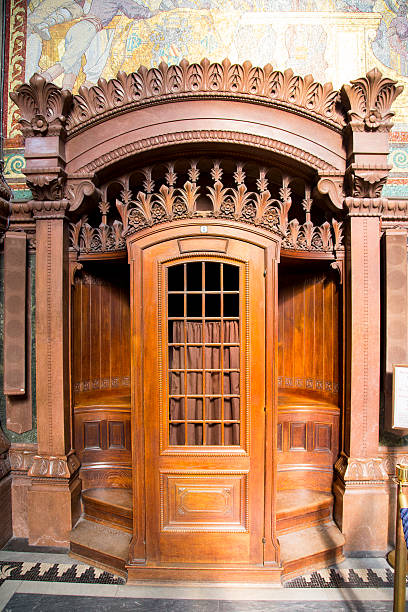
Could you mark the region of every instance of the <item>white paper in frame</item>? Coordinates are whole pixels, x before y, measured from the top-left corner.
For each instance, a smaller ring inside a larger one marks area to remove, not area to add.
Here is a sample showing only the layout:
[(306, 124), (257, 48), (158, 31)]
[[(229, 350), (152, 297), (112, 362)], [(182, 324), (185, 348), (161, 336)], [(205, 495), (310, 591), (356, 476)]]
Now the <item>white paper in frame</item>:
[(393, 386), (392, 409), (392, 427), (395, 429), (408, 429), (408, 365), (393, 365)]

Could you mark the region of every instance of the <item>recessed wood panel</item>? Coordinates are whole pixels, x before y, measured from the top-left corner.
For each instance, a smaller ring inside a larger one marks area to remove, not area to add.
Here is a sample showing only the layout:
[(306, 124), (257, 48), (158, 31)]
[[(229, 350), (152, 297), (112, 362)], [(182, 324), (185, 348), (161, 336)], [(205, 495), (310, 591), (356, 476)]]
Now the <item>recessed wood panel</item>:
[(283, 442), (282, 437), (283, 432), (282, 431), (282, 423), (278, 423), (277, 430), (277, 449), (280, 451), (282, 451), (283, 446), (282, 445)]
[(306, 423), (301, 422), (289, 423), (289, 446), (290, 450), (306, 450), (307, 440), (307, 436)]
[(161, 498), (162, 530), (167, 531), (238, 531), (247, 531), (247, 474), (232, 475), (206, 474), (198, 474), (190, 475), (161, 473)]
[(314, 446), (313, 450), (330, 452), (332, 448), (332, 425), (325, 423), (314, 423), (314, 437), (313, 435), (314, 442)]
[(279, 289), (278, 358), (278, 387), (288, 389), (314, 391), (320, 393), (339, 393), (339, 308), (340, 292), (336, 277), (331, 270), (320, 272), (308, 270), (297, 272), (282, 267), (280, 268)]
[(105, 263), (104, 265), (88, 264), (84, 272), (76, 277), (73, 295), (73, 322), (72, 326), (73, 346), (73, 387), (76, 399), (84, 393), (98, 391), (104, 392), (130, 386), (130, 317), (129, 272), (128, 267), (122, 264), (110, 265)]
[[(4, 285), (5, 289), (4, 304), (4, 395), (24, 395), (26, 390), (26, 268), (26, 233), (10, 233), (6, 234), (4, 242)], [(14, 431), (19, 431), (14, 427), (11, 419), (7, 426)]]
[(108, 449), (126, 449), (125, 430), (125, 425), (123, 421), (109, 421), (107, 424), (108, 438), (107, 445)]
[(93, 449), (102, 449), (101, 428), (101, 423), (92, 421), (93, 422), (85, 421), (83, 424), (83, 430), (84, 450)]

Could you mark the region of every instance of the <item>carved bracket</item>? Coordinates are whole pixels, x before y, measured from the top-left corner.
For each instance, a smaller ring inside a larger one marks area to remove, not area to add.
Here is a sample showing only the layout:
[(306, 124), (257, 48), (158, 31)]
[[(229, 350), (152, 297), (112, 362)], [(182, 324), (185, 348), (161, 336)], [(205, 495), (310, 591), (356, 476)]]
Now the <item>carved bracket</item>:
[(38, 74), (34, 74), (31, 78), (29, 82), (18, 87), (15, 91), (10, 93), (10, 97), (20, 109), (21, 115), (20, 123), (22, 132), (25, 137), (40, 136), (50, 136), (59, 135), (63, 132), (69, 110), (72, 104), (72, 95), (70, 91), (61, 89)]
[(80, 208), (84, 201), (84, 200), (88, 200), (91, 205), (97, 203), (102, 197), (101, 191), (96, 186), (94, 182), (94, 173), (87, 176), (81, 176), (80, 178), (70, 177), (68, 179), (65, 191), (65, 197), (70, 201), (70, 212), (76, 211)]
[(343, 203), (345, 195), (343, 186), (344, 178), (342, 174), (328, 175), (318, 174), (322, 177), (318, 180), (317, 187), (318, 192), (323, 195), (328, 195), (332, 203), (337, 209), (342, 210), (343, 208)]
[(341, 98), (343, 103), (346, 108), (350, 126), (353, 131), (361, 132), (366, 131), (390, 131), (392, 124), (390, 120), (394, 114), (391, 110), (392, 103), (403, 90), (403, 86), (397, 86), (397, 82), (391, 79), (382, 77), (382, 74), (376, 67), (367, 73), (365, 77), (351, 81), (351, 85), (345, 84), (341, 90)]

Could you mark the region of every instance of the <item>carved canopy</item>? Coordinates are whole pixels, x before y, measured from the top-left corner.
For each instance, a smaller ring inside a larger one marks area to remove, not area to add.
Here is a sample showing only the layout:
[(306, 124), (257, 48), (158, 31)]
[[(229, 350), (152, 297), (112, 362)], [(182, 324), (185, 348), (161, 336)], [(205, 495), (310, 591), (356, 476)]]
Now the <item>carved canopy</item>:
[[(148, 151), (170, 147), (180, 153), (180, 147), (199, 143), (208, 150), (211, 143), (214, 151), (232, 147), (244, 162), (255, 155), (260, 163), (258, 181), (262, 181), (262, 168), (276, 160), (283, 160), (283, 167), (299, 168), (300, 175), (308, 177), (303, 199), (326, 196), (332, 211), (350, 210), (352, 214), (365, 214), (373, 209), (380, 213), (389, 205), (379, 197), (389, 171), (387, 162), (388, 140), (392, 116), (391, 105), (403, 88), (390, 79), (384, 78), (376, 68), (336, 92), (330, 83), (319, 84), (310, 76), (295, 76), (291, 70), (280, 72), (268, 65), (262, 68), (252, 66), (250, 62), (232, 65), (229, 59), (217, 64), (205, 59), (198, 64), (191, 64), (186, 60), (175, 66), (143, 67), (128, 75), (120, 73), (108, 82), (102, 79), (91, 89), (81, 87), (77, 96), (61, 89), (37, 74), (10, 95), (21, 111), (21, 128), (26, 138), (26, 170), (27, 182), (37, 203), (66, 199), (75, 224), (73, 244), (78, 250), (84, 244), (88, 250), (99, 241), (106, 250), (122, 247), (125, 234), (155, 223), (173, 220), (180, 214), (200, 216), (195, 203), (200, 188), (191, 177), (195, 170), (192, 166), (181, 183), (173, 184), (165, 178), (156, 191), (138, 188), (133, 194), (122, 180), (122, 193), (117, 196), (120, 217), (104, 213), (107, 177), (122, 174), (125, 161), (128, 169), (136, 165), (145, 172), (148, 167), (143, 160)], [(286, 219), (282, 212), (289, 200), (284, 196), (273, 199), (267, 188), (248, 189), (243, 179), (227, 185), (214, 177), (206, 195), (212, 202), (212, 209), (206, 213), (225, 217), (227, 207), (235, 220), (262, 225), (280, 234), (287, 248), (313, 250), (319, 243), (326, 252), (338, 243), (337, 219), (333, 216), (314, 225), (306, 206), (304, 219)], [(98, 206), (108, 229), (92, 226), (82, 215)], [(290, 186), (283, 181), (280, 187), (284, 191)], [(169, 151), (165, 159), (175, 159)]]

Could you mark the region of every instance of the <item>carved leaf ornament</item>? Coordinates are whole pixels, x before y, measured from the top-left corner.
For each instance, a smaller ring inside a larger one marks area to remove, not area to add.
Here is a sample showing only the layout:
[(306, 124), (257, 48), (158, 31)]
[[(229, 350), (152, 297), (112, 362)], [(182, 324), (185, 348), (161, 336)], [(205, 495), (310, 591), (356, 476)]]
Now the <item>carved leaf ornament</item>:
[(82, 128), (97, 117), (124, 111), (135, 106), (168, 100), (209, 96), (232, 98), (241, 98), (268, 103), (310, 114), (341, 128), (344, 124), (344, 117), (335, 104), (339, 101), (339, 92), (333, 89), (332, 83), (321, 84), (315, 81), (311, 75), (303, 77), (297, 76), (289, 69), (282, 72), (275, 70), (269, 63), (263, 68), (253, 66), (249, 61), (239, 64), (232, 64), (227, 58), (221, 63), (211, 63), (208, 59), (204, 59), (198, 64), (191, 64), (184, 58), (179, 65), (168, 65), (163, 62), (156, 68), (147, 69), (144, 65), (135, 72), (128, 75), (120, 71), (116, 78), (108, 81), (100, 79), (97, 85), (90, 88), (80, 87), (79, 94), (73, 97), (73, 106), (66, 125), (70, 134)]
[(376, 67), (367, 73), (366, 77), (351, 81), (351, 85), (344, 85), (341, 92), (343, 101), (348, 109), (348, 114), (351, 128), (356, 131), (371, 131), (375, 130), (382, 131), (389, 131), (393, 125), (390, 120), (394, 114), (390, 109), (392, 104), (396, 98), (403, 90), (403, 86), (396, 86), (396, 82), (388, 78), (383, 78), (381, 73)]
[(178, 219), (199, 218), (214, 218), (237, 221), (261, 227), (281, 236), (283, 249), (328, 252), (342, 247), (341, 223), (334, 218), (330, 224), (327, 220), (321, 225), (315, 225), (311, 219), (311, 213), (313, 201), (310, 197), (310, 188), (306, 185), (304, 194), (295, 196), (305, 211), (306, 220), (302, 223), (296, 218), (289, 219), (292, 203), (291, 177), (283, 175), (281, 186), (274, 184), (269, 187), (268, 168), (258, 168), (256, 177), (252, 166), (252, 176), (247, 178), (244, 162), (227, 162), (223, 165), (219, 160), (203, 159), (199, 162), (194, 160), (176, 172), (176, 164), (167, 164), (167, 172), (161, 172), (162, 165), (142, 169), (139, 173), (140, 179), (133, 190), (124, 189), (116, 200), (116, 208), (120, 217), (108, 225), (108, 203), (103, 201), (98, 205), (103, 219), (98, 227), (92, 227), (85, 216), (71, 227), (71, 246), (78, 251), (85, 253), (114, 251), (126, 248), (125, 241), (126, 237), (148, 227)]
[(31, 77), (29, 84), (24, 84), (18, 87), (17, 91), (9, 93), (11, 98), (19, 108), (21, 113), (20, 124), (24, 136), (49, 135), (59, 134), (65, 124), (67, 116), (72, 104), (72, 95), (70, 91), (62, 89), (52, 83), (47, 82), (42, 76), (35, 74)]

